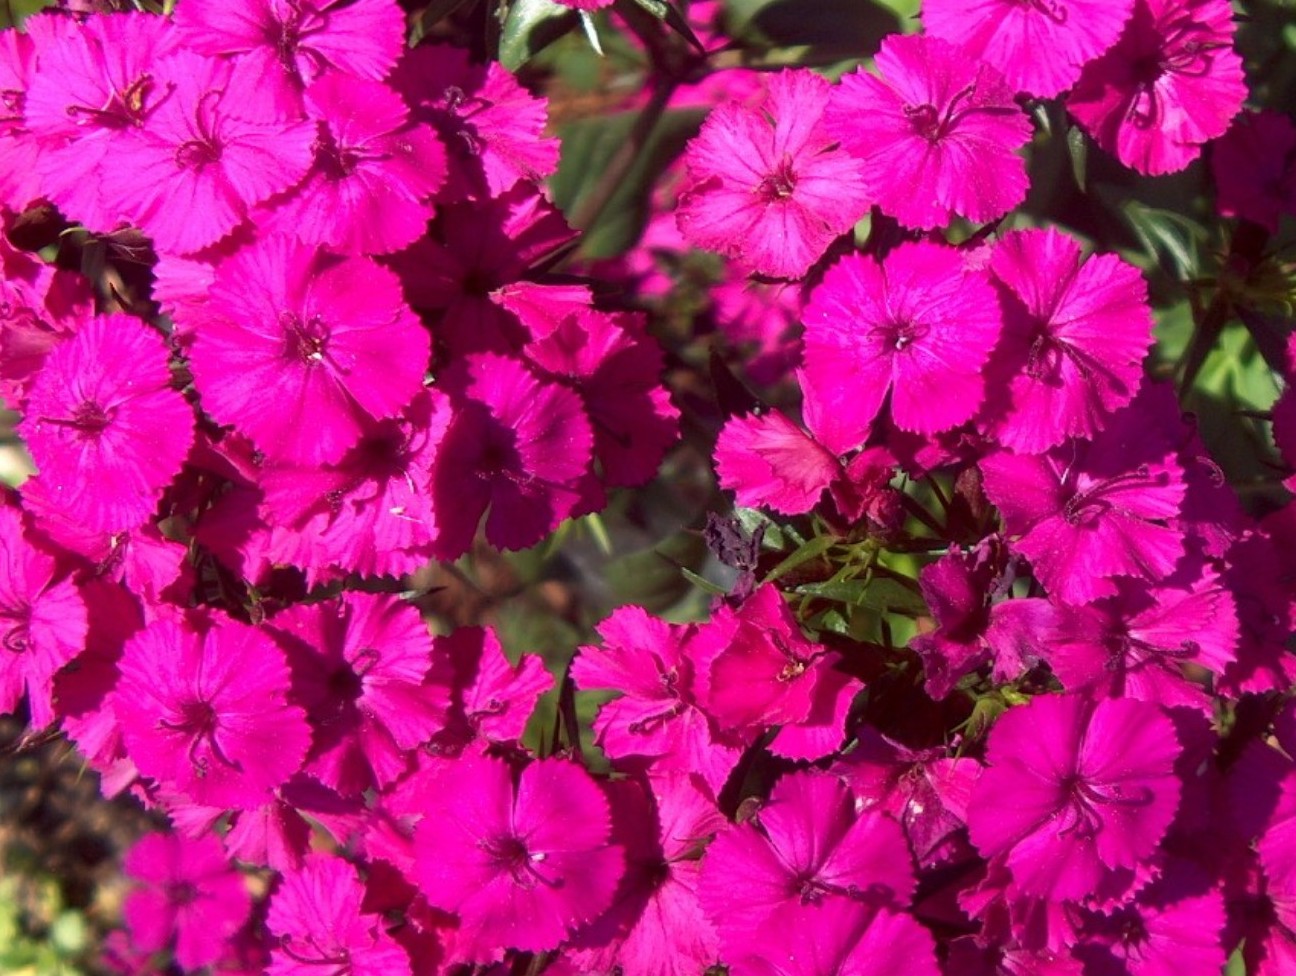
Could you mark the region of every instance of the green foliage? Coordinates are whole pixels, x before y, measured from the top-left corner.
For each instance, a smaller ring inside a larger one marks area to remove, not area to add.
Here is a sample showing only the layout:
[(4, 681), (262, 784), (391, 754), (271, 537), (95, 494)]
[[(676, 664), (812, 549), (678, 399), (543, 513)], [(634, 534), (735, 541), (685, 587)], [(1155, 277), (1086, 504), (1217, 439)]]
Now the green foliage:
[(80, 976), (84, 971), (76, 964), (88, 948), (88, 933), (84, 915), (64, 907), (58, 884), (52, 879), (14, 877), (0, 878), (0, 971), (9, 976)]

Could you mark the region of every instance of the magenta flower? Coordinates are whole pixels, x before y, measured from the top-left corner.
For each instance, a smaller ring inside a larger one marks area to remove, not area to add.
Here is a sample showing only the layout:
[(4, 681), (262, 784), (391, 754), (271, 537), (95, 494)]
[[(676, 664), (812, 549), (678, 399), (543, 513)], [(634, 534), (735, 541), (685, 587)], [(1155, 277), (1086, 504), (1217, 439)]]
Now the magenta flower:
[(454, 402), (454, 416), (440, 447), (430, 489), (442, 528), (437, 543), (441, 558), (453, 559), (468, 550), (484, 512), (486, 540), (498, 547), (517, 550), (534, 544), (581, 508), (594, 437), (579, 396), (564, 386), (539, 379), (517, 361), (488, 353), (468, 357), (446, 383)]
[[(436, 315), (438, 344), (444, 344), (449, 359), (480, 351), (515, 354), (536, 336), (505, 301), (507, 287), (519, 282), (535, 264), (561, 250), (576, 237), (562, 215), (533, 185), (523, 182), (499, 197), (441, 207), (429, 235), (389, 261), (401, 276), (412, 305), (420, 311)], [(576, 286), (534, 286), (530, 289), (566, 296), (564, 315), (591, 304), (588, 288)]]
[(660, 380), (664, 360), (660, 347), (648, 333), (642, 317), (604, 313), (589, 309), (564, 316), (551, 332), (526, 346), (525, 355), (539, 370), (575, 389), (583, 401), (594, 433), (594, 454), (600, 464), (603, 483), (608, 487), (639, 486), (652, 479), (668, 449), (677, 441), (679, 412)]
[(357, 877), (355, 868), (342, 858), (324, 854), (309, 855), (299, 871), (286, 872), (270, 899), (266, 926), (274, 937), (267, 976), (319, 976), (324, 973), (345, 973), (349, 976), (409, 976), (411, 970), (409, 956), (387, 931), (381, 915), (361, 911), (366, 889)]
[(53, 557), (30, 544), (25, 537), (19, 510), (0, 504), (0, 649), (0, 716), (14, 713), (26, 687), (31, 725), (39, 730), (55, 720), (52, 698), (55, 673), (85, 649), (88, 630), (87, 607), (76, 585), (66, 577)]
[(1210, 155), (1211, 170), (1217, 188), (1217, 210), (1225, 216), (1242, 218), (1260, 224), (1272, 233), (1277, 232), (1282, 215), (1296, 213), (1296, 127), (1288, 116), (1275, 111), (1243, 112), (1225, 134), (1212, 144)]
[(170, 95), (154, 74), (158, 61), (174, 49), (179, 38), (168, 19), (140, 12), (91, 16), (83, 24), (55, 13), (30, 19), (24, 27), (35, 42), (37, 62), (24, 106), (27, 128), (39, 145), (38, 168), (42, 193), (70, 217), (96, 230), (111, 230), (125, 218), (118, 203), (102, 190), (101, 173), (118, 165), (116, 154), (132, 141), (132, 133), (148, 125), (154, 110)]
[(37, 142), (27, 129), (24, 111), (27, 91), (35, 58), (34, 43), (29, 35), (13, 30), (0, 31), (0, 205), (14, 212), (20, 212), (41, 193), (37, 167), (38, 149)]
[(315, 733), (313, 747), (303, 771), (344, 795), (354, 796), (372, 788), (382, 788), (407, 770), (409, 752), (429, 740), (446, 725), (449, 690), (428, 682), (433, 641), (421, 616), (414, 606), (389, 596), (348, 593), (335, 602), (296, 606), (270, 619), (269, 627), (280, 639), (293, 667), (295, 697), (303, 703)]
[(1077, 899), (1093, 892), (1114, 871), (1134, 869), (1151, 856), (1166, 833), (1179, 805), (1180, 783), (1173, 766), (1181, 750), (1173, 725), (1157, 705), (1115, 698), (1096, 702), (1084, 697), (1046, 695), (1005, 713), (989, 734), (988, 767), (977, 782), (967, 811), (971, 840), (986, 858), (1004, 855), (1015, 887), (1024, 894), (1056, 900)]
[(405, 53), (390, 80), (411, 107), (413, 117), (435, 127), (446, 147), (449, 175), (438, 197), (445, 201), (486, 196), (498, 197), (522, 180), (537, 182), (553, 173), (558, 163), (559, 141), (542, 135), (547, 123), (546, 100), (532, 96), (500, 63), (472, 64), (466, 51), (446, 45), (428, 43)]
[(701, 656), (697, 647), (709, 637), (692, 627), (668, 624), (636, 606), (618, 608), (597, 627), (604, 646), (583, 646), (571, 666), (571, 677), (581, 690), (612, 690), (622, 694), (602, 706), (594, 723), (595, 741), (614, 760), (651, 757), (654, 770), (697, 771), (714, 790), (719, 790), (740, 756), (734, 742), (724, 742), (699, 706), (695, 692), (695, 660)]
[(1039, 97), (1050, 98), (1075, 84), (1083, 65), (1107, 51), (1115, 43), (1130, 16), (1134, 0), (962, 0), (926, 0), (921, 11), (926, 33), (962, 47), (970, 57), (983, 60), (1003, 74), (1010, 87)]
[(1051, 228), (1008, 233), (995, 245), (990, 267), (1001, 294), (1004, 313), (1004, 338), (995, 355), (994, 367), (1006, 376), (1005, 412), (992, 425), (994, 439), (1017, 453), (1035, 454), (1053, 447), (1070, 437), (1090, 438), (1099, 431), (1106, 417), (1132, 400), (1143, 380), (1142, 362), (1152, 343), (1152, 320), (1146, 297), (1146, 285), (1138, 270), (1114, 255), (1097, 255), (1084, 259), (1079, 242)]
[(286, 531), (276, 537), (287, 540), (299, 535), (311, 535), (314, 545), (285, 547), (284, 559), (305, 569), (309, 579), (319, 578), (335, 568), (368, 576), (398, 576), (417, 570), (434, 556), (437, 525), (432, 500), (424, 489), (432, 475), (435, 452), (449, 422), (451, 410), (443, 393), (426, 389), (418, 394), (401, 417), (368, 424), (358, 443), (336, 464), (321, 468), (267, 463), (260, 480), (264, 498), (261, 509), (268, 524)]
[(253, 206), (298, 184), (311, 166), (317, 129), (308, 121), (278, 122), (261, 103), (257, 83), (263, 80), (250, 75), (244, 63), (237, 65), (181, 50), (156, 65), (158, 80), (170, 93), (159, 102), (146, 128), (132, 132), (133, 138), (114, 151), (119, 164), (105, 169), (103, 193), (118, 202), (132, 221), (152, 237), (158, 250), (188, 254), (211, 245), (232, 232)]
[(370, 421), (397, 416), (421, 389), (430, 354), (429, 335), (405, 305), (397, 277), (364, 258), (331, 262), (318, 260), (314, 249), (283, 237), (272, 237), (222, 262), (210, 290), (211, 307), (196, 332), (189, 357), (204, 409), (218, 422), (239, 428), (273, 459), (308, 464), (336, 462), (362, 438)]
[(251, 912), (251, 896), (241, 875), (230, 865), (218, 839), (210, 835), (194, 841), (176, 835), (150, 834), (138, 841), (125, 856), (124, 874), (139, 883), (125, 898), (122, 910), (134, 948), (151, 954), (167, 949), (174, 939), (175, 961), (187, 969), (196, 969), (218, 961)]
[(773, 511), (790, 515), (807, 513), (818, 504), (824, 492), (841, 474), (841, 468), (835, 456), (779, 411), (732, 417), (720, 432), (715, 449), (715, 467), (720, 486), (735, 493), (736, 503), (748, 507), (766, 507)]
[(428, 903), (460, 916), (456, 953), (465, 960), (488, 961), (503, 947), (539, 952), (554, 948), (574, 930), (609, 907), (625, 867), (622, 848), (609, 845), (610, 813), (607, 799), (582, 767), (555, 759), (534, 762), (524, 768), (516, 782), (510, 765), (498, 759), (466, 754), (438, 779), (439, 789), (426, 799), (426, 811), (416, 830), (416, 878)]
[[(984, 396), (983, 368), (999, 336), (1002, 322), (998, 303), (983, 273), (966, 270), (960, 252), (934, 244), (918, 243), (898, 246), (882, 263), (860, 255), (849, 255), (830, 268), (811, 296), (803, 317), (806, 324), (804, 366), (805, 384), (814, 387), (822, 410), (833, 415), (832, 427), (820, 438), (828, 449), (838, 454), (861, 445), (889, 392), (891, 417), (900, 429), (926, 434), (949, 430), (973, 417)], [(853, 378), (850, 383), (842, 382), (843, 369)]]
[(1205, 689), (1185, 677), (1184, 666), (1192, 666), (1220, 675), (1236, 658), (1238, 623), (1232, 596), (1212, 571), (1206, 569), (1192, 582), (1150, 586), (1134, 580), (1117, 580), (1118, 596), (1083, 607), (1062, 609), (1051, 628), (1039, 635), (1039, 652), (1068, 691), (1082, 690), (1094, 696), (1135, 698), (1168, 706), (1182, 705), (1210, 710), (1211, 703)]
[(51, 351), (29, 391), (24, 418), (18, 429), (26, 441), (39, 470), (41, 488), (47, 498), (60, 500), (65, 515), (92, 531), (116, 532), (137, 527), (154, 512), (163, 489), (177, 476), (193, 441), (193, 409), (171, 386), (168, 348), (160, 335), (131, 316), (113, 315), (91, 319), (77, 334)]
[(859, 163), (868, 192), (880, 209), (908, 227), (926, 229), (944, 226), (957, 214), (979, 224), (999, 217), (1024, 200), (1028, 185), (1024, 159), (1017, 153), (1030, 138), (1030, 123), (1013, 98), (1014, 92), (998, 71), (969, 57), (965, 51), (937, 37), (892, 35), (884, 39), (875, 62), (881, 78), (860, 70), (844, 77), (828, 102), (824, 126)]
[(612, 907), (576, 935), (566, 953), (580, 972), (620, 971), (627, 976), (694, 976), (718, 962), (720, 952), (716, 932), (701, 912), (697, 892), (701, 849), (726, 822), (710, 793), (691, 775), (677, 773), (652, 777), (648, 782), (656, 807), (650, 811), (644, 789), (633, 779), (610, 784), (615, 838), (626, 847), (627, 869)]
[(438, 751), (457, 753), (472, 740), (518, 747), (526, 724), (540, 696), (552, 688), (555, 680), (538, 654), (523, 654), (515, 665), (508, 659), (494, 631), (488, 628), (459, 627), (450, 634), (434, 638), (434, 672), (447, 663), (452, 671), (451, 686), (452, 705), (447, 730), (435, 738)]
[(1181, 170), (1200, 154), (1202, 144), (1225, 133), (1247, 95), (1240, 58), (1233, 49), (1233, 11), (1227, 0), (1137, 0), (1134, 12), (1118, 43), (1100, 58), (1086, 66), (1075, 89), (1066, 100), (1068, 110), (1101, 147), (1138, 172), (1156, 175)]
[(998, 453), (981, 461), (986, 494), (1001, 511), (1008, 534), (1018, 537), (1012, 546), (1030, 559), (1035, 573), (1059, 602), (1078, 605), (1115, 592), (1113, 578), (1126, 577), (1156, 580), (1169, 575), (1185, 552), (1183, 535), (1174, 524), (1185, 493), (1182, 469), (1156, 425), (1160, 419), (1148, 400), (1141, 398), (1114, 417), (1105, 430), (1089, 444), (1073, 441), (1044, 455), (1029, 457)]
[(207, 55), (241, 55), (251, 75), (262, 79), (261, 97), (282, 116), (299, 114), (303, 90), (325, 75), (343, 74), (379, 82), (395, 64), (405, 42), (404, 23), (400, 9), (387, 0), (252, 0), (234, 5), (218, 0), (191, 0), (178, 6), (174, 21), (187, 46)]
[(276, 200), (266, 224), (283, 233), (291, 233), (306, 245), (327, 247), (339, 253), (355, 255), (385, 254), (400, 250), (421, 237), (434, 211), (432, 198), (446, 178), (445, 150), (432, 127), (410, 121), (408, 107), (394, 91), (382, 84), (332, 72), (310, 86), (305, 95), (307, 113), (320, 123), (313, 167), (303, 183), (289, 196)]
[(856, 812), (856, 798), (838, 778), (816, 771), (801, 771), (782, 776), (755, 817), (719, 833), (703, 859), (699, 890), (701, 906), (718, 931), (726, 960), (750, 955), (777, 955), (784, 935), (795, 928), (817, 925), (817, 916), (835, 904), (856, 902), (863, 909), (907, 907), (915, 886), (911, 856), (900, 825), (880, 812)]
[(835, 140), (820, 122), (831, 90), (827, 80), (807, 70), (786, 70), (770, 78), (763, 105), (724, 103), (713, 109), (684, 155), (690, 181), (681, 197), (677, 217), (681, 231), (689, 243), (724, 254), (760, 274), (785, 278), (801, 277), (834, 239), (847, 231), (867, 210), (867, 196), (855, 162), (834, 145)]
[(299, 768), (311, 741), (303, 710), (288, 703), (289, 671), (282, 652), (266, 634), (233, 621), (216, 620), (202, 634), (192, 619), (160, 618), (128, 641), (119, 663), (121, 676), (112, 699), (128, 754), (142, 774), (172, 787), (205, 806), (250, 809), (265, 803), (271, 790), (287, 781)]

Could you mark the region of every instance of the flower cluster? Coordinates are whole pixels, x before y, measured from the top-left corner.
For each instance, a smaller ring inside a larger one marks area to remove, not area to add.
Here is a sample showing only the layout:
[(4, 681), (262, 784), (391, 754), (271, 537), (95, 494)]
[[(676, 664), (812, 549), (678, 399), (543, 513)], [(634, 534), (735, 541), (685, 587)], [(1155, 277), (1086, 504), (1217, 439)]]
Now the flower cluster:
[[(1296, 662), (1288, 647), (1296, 605), (1296, 341), (1273, 307), (1294, 301), (1290, 270), (1265, 249), (1296, 208), (1296, 128), (1275, 110), (1250, 111), (1227, 0), (926, 0), (920, 33), (885, 36), (870, 63), (832, 82), (809, 69), (709, 71), (728, 24), (716, 5), (625, 4), (564, 0), (592, 37), (621, 17), (631, 52), (665, 74), (626, 146), (639, 150), (661, 111), (710, 111), (656, 188), (639, 243), (617, 259), (579, 264), (569, 253), (578, 236), (542, 185), (559, 167), (546, 104), (497, 62), (479, 63), (442, 35), (411, 47), (395, 0), (181, 0), (173, 14), (47, 11), (0, 35), (0, 216), (45, 210), (98, 247), (131, 240), (150, 281), (135, 299), (0, 240), (0, 390), (36, 472), (0, 499), (0, 711), (67, 735), (110, 795), (132, 795), (172, 829), (144, 837), (124, 858), (131, 889), (101, 962), (114, 972), (390, 974), (547, 971), (559, 976), (696, 976), (723, 965), (732, 976), (1130, 976), (1218, 974), (1233, 953), (1253, 976), (1275, 976), (1296, 963)], [(529, 548), (651, 479), (684, 435), (737, 507), (702, 533), (728, 578), (706, 614), (666, 619), (632, 603), (611, 608), (575, 652), (508, 653), (492, 625), (432, 631), (405, 581), (431, 563)], [(1147, 177), (1192, 169), (1211, 184), (1224, 255), (1212, 297), (1032, 204), (1049, 146), (1087, 141)], [(1216, 457), (1221, 440), (1180, 406), (1232, 316), (1253, 330), (1283, 391), (1257, 412), (1273, 431), (1251, 501), (1235, 492)], [(719, 254), (698, 319), (754, 353), (736, 377), (716, 348), (702, 371), (692, 333), (671, 350), (672, 366), (714, 385), (715, 400), (665, 389), (661, 321), (686, 299), (699, 249)], [(1175, 387), (1155, 362), (1161, 292), (1179, 286), (1195, 325)]]

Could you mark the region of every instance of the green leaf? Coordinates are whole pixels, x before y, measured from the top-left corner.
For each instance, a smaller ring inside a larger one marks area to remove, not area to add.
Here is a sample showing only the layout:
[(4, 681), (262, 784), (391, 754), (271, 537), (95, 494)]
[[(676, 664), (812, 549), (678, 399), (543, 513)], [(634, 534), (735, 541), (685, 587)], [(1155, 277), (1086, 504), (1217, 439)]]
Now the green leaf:
[(1176, 279), (1182, 281), (1198, 277), (1199, 259), (1199, 246), (1206, 238), (1206, 231), (1198, 223), (1183, 215), (1167, 210), (1151, 207), (1136, 200), (1127, 200), (1120, 206), (1120, 212), (1150, 258), (1159, 263)]
[(551, 0), (516, 0), (510, 7), (502, 29), (499, 50), (499, 60), (509, 71), (515, 71), (541, 50), (568, 32), (577, 21), (576, 11)]
[(900, 18), (892, 11), (862, 0), (815, 0), (812, 11), (808, 11), (804, 0), (725, 0), (731, 34), (746, 45), (761, 48), (806, 47), (809, 59), (819, 61), (834, 57), (861, 59), (876, 52), (883, 37), (901, 30)]
[(461, 8), (477, 0), (433, 0), (415, 19), (410, 31), (409, 44), (412, 46), (418, 43), (428, 32), (431, 28)]
[(728, 591), (724, 588), (689, 569), (682, 566), (679, 568), (684, 577), (697, 587), (710, 595), (725, 595)]
[(57, 0), (0, 0), (0, 29), (15, 27), (21, 27), (25, 20), (42, 10), (56, 5)]
[(801, 565), (819, 557), (829, 551), (839, 540), (835, 535), (827, 534), (810, 539), (775, 566), (766, 576), (763, 582), (770, 582), (777, 579)]
[(580, 21), (585, 35), (590, 45), (597, 54), (601, 57), (605, 56), (594, 19), (589, 11), (581, 10), (579, 13)]
[(1088, 149), (1088, 143), (1082, 129), (1077, 126), (1073, 126), (1067, 131), (1066, 139), (1071, 165), (1072, 173), (1078, 188), (1083, 192), (1086, 186), (1086, 176)]
[[(580, 250), (585, 257), (604, 258), (621, 254), (637, 240), (647, 219), (652, 188), (670, 163), (682, 152), (687, 141), (697, 132), (705, 113), (700, 110), (666, 111), (647, 137), (629, 169), (593, 223), (584, 230)], [(629, 139), (638, 115), (636, 111), (574, 121), (561, 130), (562, 147), (559, 168), (549, 182), (554, 201), (569, 216), (579, 209), (583, 200), (594, 191), (607, 167)]]

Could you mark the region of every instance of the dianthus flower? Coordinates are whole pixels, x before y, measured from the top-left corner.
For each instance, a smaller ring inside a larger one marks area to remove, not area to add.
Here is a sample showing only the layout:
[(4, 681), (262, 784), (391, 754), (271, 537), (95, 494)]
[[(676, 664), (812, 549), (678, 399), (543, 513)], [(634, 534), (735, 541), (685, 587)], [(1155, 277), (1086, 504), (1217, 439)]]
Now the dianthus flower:
[(1044, 98), (1055, 96), (1075, 83), (1084, 64), (1107, 51), (1117, 40), (1133, 9), (1133, 0), (969, 0), (926, 0), (922, 7), (922, 22), (930, 35), (961, 46), (971, 58), (980, 59), (999, 70), (1013, 89)]
[(34, 59), (34, 45), (30, 36), (15, 30), (0, 31), (0, 206), (19, 213), (41, 193), (37, 167), (37, 143), (26, 128), (24, 109)]
[(998, 218), (1024, 200), (1029, 183), (1023, 158), (1017, 153), (1030, 138), (1030, 123), (1014, 99), (1014, 91), (995, 68), (971, 58), (961, 49), (936, 37), (892, 35), (884, 39), (875, 61), (880, 78), (861, 70), (844, 77), (831, 96), (824, 117), (826, 128), (858, 162), (869, 194), (880, 209), (908, 227), (927, 229), (945, 226), (956, 214), (978, 223)]
[[(316, 579), (334, 569), (369, 576), (399, 576), (416, 570), (434, 556), (437, 524), (432, 502), (425, 488), (432, 474), (436, 449), (450, 419), (450, 407), (440, 391), (422, 390), (400, 417), (366, 424), (360, 439), (337, 463), (320, 468), (270, 463), (264, 467), (259, 483), (263, 492), (262, 515), (271, 526), (285, 529), (270, 543), (274, 556), (305, 569), (308, 579)], [(302, 533), (312, 537), (311, 546), (276, 545)]]
[(402, 249), (420, 237), (434, 211), (432, 199), (446, 177), (445, 150), (432, 127), (410, 121), (408, 108), (396, 92), (382, 84), (332, 72), (313, 84), (304, 95), (308, 114), (319, 123), (314, 163), (305, 180), (288, 196), (274, 200), (265, 222), (269, 227), (294, 235), (306, 245), (323, 246), (339, 253), (358, 255), (386, 254)]
[(1204, 142), (1224, 134), (1247, 95), (1241, 60), (1233, 48), (1233, 10), (1227, 0), (1137, 0), (1132, 17), (1116, 45), (1100, 58), (1088, 64), (1066, 102), (1069, 111), (1102, 148), (1136, 171), (1153, 175), (1181, 170), (1199, 155)]
[(26, 687), (32, 727), (44, 728), (56, 718), (52, 703), (54, 674), (84, 650), (88, 629), (86, 605), (76, 585), (65, 577), (56, 559), (27, 542), (18, 510), (0, 504), (0, 650), (0, 716), (14, 712)]
[(898, 823), (880, 812), (857, 812), (854, 795), (839, 779), (815, 770), (792, 772), (782, 777), (754, 818), (721, 831), (708, 849), (702, 864), (698, 895), (704, 911), (718, 931), (726, 960), (750, 955), (779, 955), (779, 944), (790, 930), (816, 925), (816, 916), (836, 902), (858, 902), (861, 908), (907, 907), (915, 886), (910, 851)]
[(317, 976), (322, 973), (345, 973), (349, 976), (410, 976), (410, 959), (388, 932), (380, 915), (361, 911), (366, 891), (353, 866), (338, 856), (315, 854), (308, 857), (299, 871), (286, 871), (271, 897), (265, 925), (273, 936), (270, 964), (266, 970), (267, 976)]
[(303, 710), (288, 703), (289, 673), (283, 653), (265, 633), (226, 619), (203, 625), (182, 617), (158, 619), (128, 641), (119, 663), (121, 676), (112, 698), (128, 754), (143, 775), (175, 788), (200, 805), (249, 809), (266, 802), (271, 790), (287, 781), (299, 769), (311, 739)]
[(757, 107), (724, 102), (713, 110), (684, 154), (690, 180), (680, 200), (677, 216), (681, 231), (691, 244), (719, 252), (760, 274), (785, 278), (799, 278), (821, 256), (833, 239), (849, 230), (867, 209), (867, 197), (855, 161), (840, 150), (820, 120), (829, 101), (829, 82), (809, 70), (787, 70), (771, 77), (764, 102)]
[(642, 317), (583, 309), (564, 316), (551, 332), (528, 345), (524, 351), (528, 360), (548, 376), (567, 384), (581, 396), (594, 433), (594, 454), (600, 465), (603, 484), (609, 487), (641, 485), (650, 480), (656, 472), (667, 449), (677, 440), (679, 412), (659, 379), (664, 364), (661, 349), (647, 331)]
[(423, 619), (412, 605), (387, 595), (345, 593), (338, 601), (291, 608), (271, 618), (269, 625), (291, 658), (296, 697), (304, 704), (316, 735), (304, 771), (342, 794), (354, 795), (387, 785), (406, 770), (409, 751), (426, 742), (445, 725), (449, 692), (427, 681), (431, 663), (432, 642)]
[(654, 769), (697, 771), (713, 789), (719, 790), (739, 757), (735, 742), (724, 742), (696, 700), (694, 667), (698, 644), (709, 637), (692, 627), (669, 624), (634, 606), (617, 609), (597, 627), (604, 646), (583, 646), (571, 666), (571, 677), (581, 690), (613, 690), (622, 694), (603, 706), (593, 724), (597, 743), (614, 760), (651, 757)]
[(176, 477), (193, 442), (194, 419), (192, 408), (172, 386), (168, 350), (164, 338), (138, 320), (122, 314), (92, 318), (72, 337), (51, 351), (29, 389), (19, 433), (24, 437), (39, 471), (40, 492), (63, 508), (64, 515), (91, 531), (113, 533), (137, 527), (153, 513), (163, 489)]
[(554, 172), (558, 163), (559, 141), (542, 135), (547, 122), (546, 100), (532, 96), (500, 63), (472, 64), (466, 51), (447, 45), (427, 44), (405, 53), (390, 80), (409, 104), (414, 118), (434, 125), (446, 147), (449, 175), (438, 197), (444, 201), (501, 195), (520, 181), (540, 181)]
[(971, 418), (984, 398), (983, 368), (999, 336), (1002, 323), (998, 303), (983, 273), (965, 270), (962, 253), (930, 242), (901, 245), (880, 263), (862, 255), (848, 255), (828, 270), (805, 309), (804, 384), (815, 389), (822, 411), (833, 414), (833, 427), (820, 438), (828, 449), (839, 454), (862, 444), (889, 392), (891, 419), (903, 430), (926, 434), (948, 430)]
[(149, 834), (136, 843), (125, 856), (124, 874), (140, 884), (125, 897), (122, 910), (133, 948), (153, 954), (169, 948), (174, 938), (174, 960), (186, 969), (196, 969), (218, 961), (225, 953), (227, 945), (250, 915), (252, 899), (241, 875), (230, 865), (218, 839), (210, 834), (194, 841), (175, 835)]
[(1031, 457), (997, 453), (980, 462), (986, 494), (1001, 511), (1008, 534), (1018, 537), (1011, 546), (1031, 560), (1032, 568), (1055, 600), (1074, 605), (1115, 593), (1114, 577), (1133, 577), (1154, 581), (1170, 574), (1186, 550), (1182, 533), (1173, 525), (1185, 493), (1182, 469), (1162, 433), (1154, 426), (1160, 419), (1141, 397), (1110, 420), (1108, 427), (1090, 443), (1072, 441), (1047, 453)]
[(1158, 705), (1125, 699), (1092, 700), (1083, 696), (1044, 695), (1003, 715), (989, 735), (988, 766), (975, 785), (967, 812), (971, 840), (986, 858), (1004, 855), (1015, 886), (1023, 894), (1057, 900), (1078, 899), (1093, 892), (1114, 871), (1134, 869), (1153, 854), (1170, 825), (1180, 801), (1180, 783), (1173, 766), (1181, 750), (1173, 725)]
[[(411, 303), (416, 309), (437, 315), (437, 343), (444, 346), (449, 359), (480, 351), (516, 354), (526, 343), (538, 337), (504, 301), (507, 287), (519, 282), (534, 265), (568, 245), (576, 237), (561, 213), (532, 184), (523, 181), (501, 196), (440, 207), (429, 235), (389, 260), (400, 275)], [(566, 313), (591, 303), (589, 290), (582, 286), (530, 286), (564, 301)]]
[(556, 759), (534, 761), (524, 768), (516, 782), (512, 768), (502, 760), (467, 754), (452, 764), (438, 780), (439, 788), (427, 798), (425, 815), (417, 827), (415, 877), (428, 903), (458, 915), (460, 922), (455, 951), (466, 960), (488, 960), (504, 947), (537, 952), (555, 948), (576, 928), (609, 908), (625, 867), (622, 848), (611, 845), (609, 801), (582, 767)]
[(1217, 188), (1217, 207), (1220, 214), (1250, 220), (1276, 233), (1282, 215), (1296, 213), (1296, 127), (1289, 117), (1276, 111), (1242, 112), (1225, 134), (1212, 144), (1210, 154), (1211, 170)]
[(612, 907), (576, 935), (566, 954), (581, 972), (621, 972), (628, 976), (694, 976), (719, 961), (719, 943), (715, 930), (702, 913), (698, 900), (699, 855), (711, 836), (727, 824), (710, 793), (685, 772), (654, 776), (647, 782), (656, 804), (649, 810), (644, 791), (634, 779), (610, 784), (615, 838), (627, 848), (627, 870)]
[(1051, 228), (1008, 233), (995, 245), (989, 266), (1001, 295), (1004, 314), (1004, 339), (995, 351), (996, 368), (1006, 374), (1004, 412), (993, 424), (993, 439), (1017, 453), (1037, 454), (1071, 437), (1092, 438), (1109, 415), (1132, 400), (1143, 380), (1142, 362), (1154, 339), (1144, 280), (1138, 270), (1114, 255), (1097, 255), (1084, 259), (1079, 242)]
[(337, 462), (364, 434), (370, 421), (397, 416), (421, 389), (431, 349), (428, 334), (405, 305), (397, 277), (365, 259), (318, 261), (315, 250), (284, 237), (272, 237), (220, 263), (210, 290), (210, 306), (196, 331), (189, 358), (203, 407), (217, 422), (238, 427), (270, 458), (306, 464)]
[(237, 65), (180, 50), (157, 64), (156, 77), (169, 93), (153, 111), (147, 127), (133, 131), (113, 153), (117, 164), (104, 170), (103, 194), (119, 202), (125, 214), (152, 238), (158, 250), (188, 254), (211, 245), (233, 231), (251, 207), (297, 184), (311, 166), (317, 127), (307, 121), (277, 122), (259, 101), (259, 79), (249, 74), (246, 63)]
[(187, 46), (207, 55), (240, 55), (252, 75), (262, 78), (262, 97), (282, 115), (298, 115), (304, 89), (326, 75), (342, 74), (375, 81), (381, 80), (395, 64), (405, 42), (404, 21), (399, 8), (388, 0), (254, 0), (233, 4), (220, 0), (189, 0), (176, 8), (175, 23)]
[(440, 448), (430, 487), (441, 527), (437, 543), (441, 558), (452, 559), (467, 551), (483, 514), (487, 512), (485, 534), (491, 545), (514, 550), (535, 544), (582, 505), (594, 437), (579, 396), (565, 386), (541, 380), (515, 360), (491, 354), (468, 356), (445, 385), (452, 390), (454, 414)]
[(131, 141), (132, 133), (148, 125), (153, 112), (170, 94), (154, 73), (160, 58), (174, 50), (179, 38), (169, 19), (138, 11), (94, 16), (82, 23), (53, 13), (33, 18), (24, 26), (35, 43), (37, 62), (26, 97), (24, 110), (28, 129), (39, 145), (38, 169), (42, 194), (57, 204), (66, 215), (96, 230), (112, 230), (125, 216), (116, 202), (101, 190), (101, 173), (117, 165), (116, 153)]
[(93, 299), (85, 279), (78, 274), (64, 270), (46, 272), (43, 265), (35, 280), (31, 282), (19, 276), (0, 273), (0, 396), (12, 409), (21, 410), (29, 387), (52, 349), (77, 331), (93, 312)]

